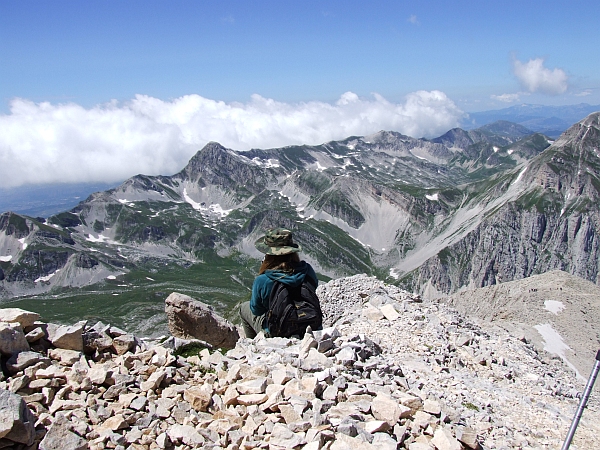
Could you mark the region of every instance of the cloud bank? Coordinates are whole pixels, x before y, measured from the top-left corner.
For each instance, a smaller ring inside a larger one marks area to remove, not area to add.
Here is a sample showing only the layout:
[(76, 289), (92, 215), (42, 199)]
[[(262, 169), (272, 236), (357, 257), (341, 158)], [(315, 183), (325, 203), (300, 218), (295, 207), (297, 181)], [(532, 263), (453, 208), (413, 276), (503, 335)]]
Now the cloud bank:
[(184, 167), (192, 156), (210, 140), (237, 150), (278, 147), (296, 144), (317, 144), (354, 135), (367, 135), (380, 130), (393, 130), (415, 137), (431, 137), (439, 135), (458, 124), (464, 113), (441, 91), (418, 91), (408, 95), (404, 104), (391, 103), (376, 93), (371, 99), (360, 98), (352, 92), (344, 93), (335, 104), (322, 102), (284, 103), (256, 95), (247, 103), (214, 101), (198, 95), (188, 95), (168, 101), (141, 95), (122, 105), (115, 101), (88, 109), (76, 104), (34, 103), (24, 99), (14, 99), (10, 105), (10, 114), (0, 116), (0, 188), (39, 183), (119, 181), (139, 173), (151, 175), (176, 173)]
[(552, 70), (544, 67), (544, 59), (540, 58), (536, 58), (524, 63), (516, 59), (513, 60), (513, 70), (514, 74), (522, 85), (525, 88), (530, 92), (540, 92), (552, 95), (564, 93), (567, 89), (568, 85), (567, 81), (568, 79), (567, 75), (562, 69), (556, 68)]
[(511, 103), (520, 101), (520, 95), (519, 93), (515, 93), (511, 94), (505, 93), (507, 94), (495, 95), (491, 95), (491, 98), (505, 103)]

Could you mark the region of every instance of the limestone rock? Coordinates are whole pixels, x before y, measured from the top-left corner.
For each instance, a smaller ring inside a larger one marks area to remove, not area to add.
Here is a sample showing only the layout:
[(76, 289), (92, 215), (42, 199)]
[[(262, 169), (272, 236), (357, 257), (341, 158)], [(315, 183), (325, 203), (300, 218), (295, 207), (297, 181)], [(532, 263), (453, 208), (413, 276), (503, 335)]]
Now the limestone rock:
[(10, 356), (17, 353), (30, 350), (29, 344), (21, 327), (18, 323), (9, 323), (0, 321), (0, 354)]
[(19, 308), (2, 308), (0, 311), (0, 320), (5, 322), (14, 323), (18, 323), (24, 329), (32, 326), (40, 317), (40, 315), (34, 312), (27, 311)]
[(58, 348), (66, 349), (70, 350), (83, 351), (83, 328), (86, 322), (79, 322), (79, 323), (71, 326), (48, 324), (48, 338), (52, 344)]
[(88, 448), (87, 441), (72, 431), (70, 422), (62, 416), (58, 416), (57, 420), (50, 426), (44, 438), (40, 443), (39, 448), (41, 450), (83, 450)]
[(14, 354), (7, 360), (6, 365), (9, 372), (13, 374), (24, 370), (28, 367), (35, 365), (39, 363), (43, 363), (46, 366), (50, 365), (50, 359), (46, 357), (39, 353), (30, 351), (22, 351), (22, 352)]
[(178, 293), (171, 293), (165, 302), (165, 311), (167, 315), (169, 330), (173, 336), (185, 339), (190, 339), (194, 338), (203, 340), (218, 348), (233, 348), (239, 337), (237, 329), (230, 323), (214, 312), (211, 307), (186, 295)]
[(443, 428), (437, 428), (435, 432), (434, 436), (431, 442), (439, 450), (462, 450), (462, 446), (458, 440), (454, 438), (450, 430)]
[(28, 445), (32, 445), (35, 437), (35, 418), (22, 398), (18, 395), (5, 390), (0, 389), (0, 438), (4, 438), (13, 442)]

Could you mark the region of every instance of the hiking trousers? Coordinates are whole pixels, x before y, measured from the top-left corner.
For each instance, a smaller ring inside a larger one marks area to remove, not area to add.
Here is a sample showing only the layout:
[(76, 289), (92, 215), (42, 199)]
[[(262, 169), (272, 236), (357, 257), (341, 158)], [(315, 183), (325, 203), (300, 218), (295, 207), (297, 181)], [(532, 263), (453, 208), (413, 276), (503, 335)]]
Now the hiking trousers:
[(266, 313), (262, 315), (257, 316), (253, 314), (250, 308), (250, 302), (246, 301), (241, 304), (239, 308), (239, 314), (241, 318), (242, 325), (247, 338), (254, 338), (260, 331), (264, 331), (263, 328), (263, 322), (266, 316)]

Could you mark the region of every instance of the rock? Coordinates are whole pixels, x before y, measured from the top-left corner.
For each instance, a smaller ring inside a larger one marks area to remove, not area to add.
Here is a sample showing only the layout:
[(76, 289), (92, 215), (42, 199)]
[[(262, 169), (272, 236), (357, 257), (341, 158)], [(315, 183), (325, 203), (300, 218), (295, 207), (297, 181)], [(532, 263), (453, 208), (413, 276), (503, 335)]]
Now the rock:
[(239, 337), (237, 329), (230, 323), (215, 313), (211, 307), (186, 295), (175, 293), (171, 293), (165, 302), (165, 311), (167, 315), (169, 330), (173, 336), (185, 339), (190, 339), (194, 338), (203, 340), (218, 348), (233, 348)]
[(259, 405), (266, 402), (269, 397), (267, 394), (248, 394), (246, 395), (241, 395), (237, 397), (237, 404), (248, 406), (253, 405)]
[(403, 411), (400, 404), (390, 396), (386, 394), (380, 393), (372, 400), (371, 410), (374, 418), (388, 423), (389, 427), (393, 427), (397, 423), (401, 416)]
[(71, 429), (71, 425), (67, 419), (63, 416), (59, 415), (49, 428), (44, 438), (40, 443), (39, 448), (41, 450), (83, 450), (88, 448), (87, 441), (75, 433)]
[(211, 403), (212, 397), (213, 392), (211, 387), (207, 385), (198, 386), (192, 387), (184, 392), (184, 399), (189, 402), (192, 408), (197, 411), (206, 411)]
[(116, 431), (122, 429), (128, 428), (128, 423), (125, 419), (122, 414), (117, 414), (109, 418), (102, 423), (101, 427), (109, 430)]
[(409, 408), (413, 414), (422, 409), (423, 407), (423, 401), (418, 397), (402, 392), (398, 391), (394, 394), (397, 397), (401, 404)]
[(272, 445), (275, 448), (292, 449), (301, 445), (305, 443), (304, 439), (294, 433), (284, 425), (279, 423), (276, 423), (273, 428), (269, 442), (269, 449)]
[(205, 442), (205, 438), (192, 426), (188, 425), (173, 425), (167, 429), (167, 433), (172, 443), (180, 442), (193, 448), (197, 448), (202, 447)]
[(301, 421), (302, 418), (291, 405), (279, 405), (279, 410), (286, 424), (290, 425), (292, 423)]
[(271, 372), (271, 377), (274, 383), (278, 385), (283, 385), (293, 378), (295, 377), (295, 373), (291, 370), (287, 368), (283, 368), (279, 369), (276, 369)]
[(112, 347), (117, 355), (122, 355), (134, 349), (136, 342), (135, 337), (130, 334), (124, 334), (115, 337), (112, 341)]
[(479, 447), (478, 438), (476, 431), (469, 427), (464, 427), (460, 426), (456, 428), (456, 439), (469, 448), (474, 450)]
[(28, 367), (33, 366), (41, 362), (47, 367), (51, 363), (50, 359), (46, 357), (39, 353), (30, 351), (22, 351), (22, 352), (14, 354), (7, 360), (6, 365), (9, 372), (13, 374), (24, 370)]
[(2, 308), (0, 311), (0, 320), (4, 322), (14, 323), (18, 323), (21, 327), (23, 329), (33, 326), (36, 321), (40, 319), (40, 315), (34, 312), (27, 311), (19, 308)]
[(36, 327), (30, 331), (25, 335), (26, 339), (30, 344), (34, 343), (38, 341), (46, 335), (44, 330), (40, 327)]
[(243, 395), (252, 394), (261, 394), (265, 393), (265, 391), (267, 384), (267, 378), (262, 377), (256, 379), (236, 384), (235, 386), (238, 392)]
[(48, 338), (55, 347), (70, 350), (83, 351), (83, 328), (85, 324), (85, 321), (71, 326), (48, 324)]
[(423, 404), (423, 411), (424, 411), (432, 415), (439, 416), (441, 413), (441, 406), (439, 402), (438, 401), (430, 400), (426, 400)]
[(353, 364), (357, 359), (356, 354), (353, 348), (348, 346), (341, 349), (335, 356), (337, 362), (344, 365), (348, 366)]
[(435, 432), (434, 436), (431, 442), (439, 450), (461, 450), (462, 446), (458, 440), (454, 438), (450, 430), (443, 428), (437, 428)]
[(304, 370), (309, 372), (313, 372), (323, 370), (323, 368), (332, 367), (333, 363), (328, 357), (321, 353), (319, 353), (317, 349), (311, 348), (309, 352), (307, 357), (301, 360), (300, 367)]
[(391, 425), (387, 422), (382, 420), (375, 420), (373, 421), (369, 421), (365, 423), (365, 431), (372, 434), (378, 432), (384, 432), (389, 430)]
[(156, 390), (165, 377), (166, 375), (165, 370), (159, 369), (152, 373), (148, 378), (148, 379), (140, 384), (140, 389), (145, 392), (152, 390)]
[(393, 304), (385, 304), (379, 308), (381, 312), (389, 321), (393, 321), (399, 318), (400, 316), (394, 307)]
[(0, 389), (0, 438), (4, 438), (13, 442), (29, 446), (33, 444), (35, 436), (35, 418), (27, 406), (24, 400), (18, 395), (8, 391)]
[(102, 365), (97, 365), (87, 370), (87, 375), (91, 382), (96, 385), (103, 385), (106, 380), (108, 376), (108, 370)]
[(384, 315), (379, 308), (375, 307), (370, 304), (366, 304), (362, 311), (362, 315), (369, 320), (375, 322), (384, 318)]
[(85, 331), (82, 335), (82, 337), (84, 349), (83, 349), (86, 354), (91, 354), (97, 351), (103, 351), (112, 347), (113, 341), (110, 336), (104, 332), (100, 332), (93, 329)]
[(81, 355), (82, 357), (82, 352), (74, 350), (71, 350), (58, 348), (56, 349), (51, 349), (48, 351), (48, 355), (52, 360), (60, 361), (63, 365), (67, 365), (71, 366), (81, 359)]
[(18, 323), (9, 323), (0, 321), (0, 354), (8, 356), (21, 352), (30, 350), (30, 347), (21, 327)]

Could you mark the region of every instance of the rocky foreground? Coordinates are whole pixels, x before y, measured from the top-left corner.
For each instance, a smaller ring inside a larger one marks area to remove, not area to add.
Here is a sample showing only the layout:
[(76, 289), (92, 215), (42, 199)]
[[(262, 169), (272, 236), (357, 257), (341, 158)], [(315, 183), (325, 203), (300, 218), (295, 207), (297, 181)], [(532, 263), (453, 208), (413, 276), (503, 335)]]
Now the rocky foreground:
[[(239, 339), (234, 348), (223, 353), (170, 337), (162, 342), (146, 341), (104, 324), (63, 326), (42, 323), (36, 314), (13, 309), (0, 310), (0, 348), (3, 374), (0, 379), (0, 448), (35, 449), (189, 449), (193, 448), (264, 449), (457, 449), (560, 448), (579, 400), (577, 396), (583, 387), (558, 359), (536, 353), (533, 346), (499, 328), (481, 329), (444, 304), (421, 302), (419, 298), (367, 276), (358, 276), (332, 281), (318, 288), (328, 328), (306, 334), (302, 339), (271, 338)], [(580, 425), (571, 448), (600, 448), (600, 417), (594, 395)]]

